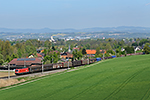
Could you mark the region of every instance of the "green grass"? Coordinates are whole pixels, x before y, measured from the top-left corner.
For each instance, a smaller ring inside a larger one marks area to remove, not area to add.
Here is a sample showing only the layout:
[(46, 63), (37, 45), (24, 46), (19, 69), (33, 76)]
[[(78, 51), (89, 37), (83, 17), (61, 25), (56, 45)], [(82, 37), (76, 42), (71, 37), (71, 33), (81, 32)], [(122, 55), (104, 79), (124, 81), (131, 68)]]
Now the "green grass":
[(143, 51), (141, 50), (137, 51), (135, 52), (137, 53), (141, 53)]
[(65, 73), (58, 74), (51, 76), (46, 77), (43, 79), (23, 85), (4, 90), (0, 90), (0, 100), (67, 100), (69, 99), (74, 100), (78, 99), (83, 100), (133, 100), (150, 100), (150, 55), (140, 55), (136, 56), (130, 56), (122, 58), (119, 58), (107, 60), (96, 65), (94, 65), (90, 67), (78, 70)]

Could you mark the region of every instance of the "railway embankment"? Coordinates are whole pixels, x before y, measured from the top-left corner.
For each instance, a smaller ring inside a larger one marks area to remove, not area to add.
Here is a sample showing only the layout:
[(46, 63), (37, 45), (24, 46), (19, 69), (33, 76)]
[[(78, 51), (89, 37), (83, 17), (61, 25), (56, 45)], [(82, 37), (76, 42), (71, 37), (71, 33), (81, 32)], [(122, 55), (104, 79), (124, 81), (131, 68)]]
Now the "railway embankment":
[(7, 71), (3, 72), (0, 72), (6, 75), (3, 75), (4, 77), (1, 76), (0, 79), (1, 77), (0, 82), (0, 88), (3, 88), (16, 85), (17, 84), (19, 84), (27, 81), (27, 82), (31, 80), (34, 80), (40, 78), (44, 76), (53, 74), (65, 71), (66, 70), (68, 69), (61, 69), (57, 70), (48, 71), (41, 73), (42, 72), (29, 74), (24, 75), (20, 75), (18, 76), (14, 75), (13, 71), (10, 75), (11, 77), (12, 78), (8, 78), (8, 72)]

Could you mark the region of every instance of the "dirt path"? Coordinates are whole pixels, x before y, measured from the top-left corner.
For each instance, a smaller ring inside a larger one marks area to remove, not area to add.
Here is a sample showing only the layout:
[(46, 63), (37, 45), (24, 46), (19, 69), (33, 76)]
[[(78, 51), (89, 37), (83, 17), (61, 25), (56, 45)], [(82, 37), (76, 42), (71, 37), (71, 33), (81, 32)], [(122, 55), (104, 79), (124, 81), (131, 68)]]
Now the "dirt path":
[[(0, 70), (0, 77), (7, 77), (8, 76), (8, 72), (2, 72), (4, 71), (1, 72)], [(10, 76), (12, 76), (16, 74), (14, 72), (10, 72)]]

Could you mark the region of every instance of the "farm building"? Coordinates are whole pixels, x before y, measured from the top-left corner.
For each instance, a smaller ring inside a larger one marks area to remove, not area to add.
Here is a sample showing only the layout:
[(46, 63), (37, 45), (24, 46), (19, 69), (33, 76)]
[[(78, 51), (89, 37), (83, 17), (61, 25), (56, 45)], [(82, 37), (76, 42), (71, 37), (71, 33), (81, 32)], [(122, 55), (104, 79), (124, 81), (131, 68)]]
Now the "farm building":
[(43, 59), (37, 58), (15, 58), (7, 64), (11, 65), (10, 66), (10, 68), (15, 68), (13, 69), (18, 68), (22, 68), (31, 66), (36, 65), (42, 65), (42, 64), (41, 60)]

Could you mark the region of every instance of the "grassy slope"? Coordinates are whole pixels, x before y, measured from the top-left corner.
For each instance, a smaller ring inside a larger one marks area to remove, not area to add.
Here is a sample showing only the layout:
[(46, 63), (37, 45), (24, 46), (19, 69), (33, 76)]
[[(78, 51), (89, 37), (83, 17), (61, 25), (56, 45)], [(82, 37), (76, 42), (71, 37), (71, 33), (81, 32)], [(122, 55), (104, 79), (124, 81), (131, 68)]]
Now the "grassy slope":
[(150, 67), (149, 63), (150, 59), (150, 55), (142, 55), (140, 56), (136, 56), (113, 59), (111, 59), (94, 66), (80, 70), (59, 75), (45, 78), (35, 82), (6, 90), (0, 90), (0, 100), (42, 100), (48, 100), (52, 99), (53, 100), (57, 99), (58, 100), (75, 99), (85, 100), (90, 99), (88, 100), (94, 99), (92, 100), (105, 99), (112, 99), (116, 100), (116, 99), (120, 100), (127, 99), (135, 100), (148, 99), (150, 94)]

